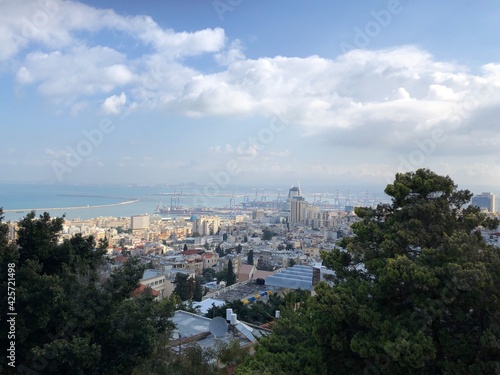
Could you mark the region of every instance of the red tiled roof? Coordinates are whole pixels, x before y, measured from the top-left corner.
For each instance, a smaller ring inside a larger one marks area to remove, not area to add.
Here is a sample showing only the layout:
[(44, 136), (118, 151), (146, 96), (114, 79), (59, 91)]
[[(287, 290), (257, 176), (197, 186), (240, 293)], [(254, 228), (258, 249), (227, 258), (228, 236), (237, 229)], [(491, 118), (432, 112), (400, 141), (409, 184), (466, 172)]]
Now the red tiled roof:
[(150, 290), (152, 295), (155, 297), (159, 296), (160, 294), (161, 293), (143, 284), (140, 284), (140, 286), (134, 290), (133, 294), (133, 297), (138, 297), (148, 289)]
[(248, 265), (244, 264), (239, 267), (239, 272), (237, 273), (244, 275), (249, 275), (253, 269), (254, 267), (254, 265)]
[(187, 250), (180, 253), (183, 255), (195, 255), (199, 254), (199, 251), (198, 250), (190, 249), (192, 250)]
[(127, 261), (127, 257), (121, 255), (117, 255), (119, 256), (116, 256), (114, 260), (115, 260), (115, 263), (125, 263)]

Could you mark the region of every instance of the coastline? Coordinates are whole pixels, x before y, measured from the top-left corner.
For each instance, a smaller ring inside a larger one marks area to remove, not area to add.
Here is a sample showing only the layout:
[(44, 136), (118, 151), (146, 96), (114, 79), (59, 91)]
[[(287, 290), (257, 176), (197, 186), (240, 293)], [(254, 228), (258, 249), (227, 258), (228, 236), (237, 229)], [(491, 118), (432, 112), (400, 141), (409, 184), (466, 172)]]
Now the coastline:
[(4, 213), (17, 213), (33, 211), (44, 211), (67, 210), (73, 210), (84, 209), (97, 208), (110, 207), (130, 204), (135, 203), (141, 201), (138, 199), (134, 199), (123, 202), (119, 202), (117, 203), (98, 205), (77, 206), (69, 207), (44, 208), (39, 208), (17, 209), (11, 209), (3, 210)]

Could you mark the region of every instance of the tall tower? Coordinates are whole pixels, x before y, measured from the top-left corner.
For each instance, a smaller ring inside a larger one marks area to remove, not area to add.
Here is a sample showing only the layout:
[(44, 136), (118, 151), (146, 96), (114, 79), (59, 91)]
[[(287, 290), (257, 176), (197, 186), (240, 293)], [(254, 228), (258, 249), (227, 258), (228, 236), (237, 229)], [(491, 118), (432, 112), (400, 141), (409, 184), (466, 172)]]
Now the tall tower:
[(483, 192), (482, 194), (474, 196), (471, 201), (471, 204), (476, 206), (482, 209), (484, 209), (491, 213), (496, 213), (497, 211), (497, 197), (492, 193), (487, 192)]
[(289, 193), (288, 197), (291, 201), (293, 198), (294, 197), (300, 197), (301, 195), (300, 187), (295, 187), (292, 185), (293, 186), (289, 189)]
[(293, 197), (290, 201), (290, 222), (291, 224), (295, 224), (303, 222), (305, 219), (305, 209), (307, 204), (304, 199), (304, 198), (300, 196), (295, 196), (297, 197)]

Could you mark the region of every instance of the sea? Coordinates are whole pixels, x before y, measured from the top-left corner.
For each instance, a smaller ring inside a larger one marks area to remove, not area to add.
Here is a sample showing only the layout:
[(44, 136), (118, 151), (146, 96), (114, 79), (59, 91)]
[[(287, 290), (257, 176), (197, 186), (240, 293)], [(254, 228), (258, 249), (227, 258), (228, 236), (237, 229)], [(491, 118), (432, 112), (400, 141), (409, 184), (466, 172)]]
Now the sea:
[(25, 216), (28, 212), (35, 210), (38, 215), (47, 212), (52, 216), (64, 216), (68, 219), (86, 219), (98, 217), (123, 217), (144, 214), (153, 214), (159, 205), (171, 206), (171, 204), (189, 207), (206, 206), (214, 207), (218, 206), (223, 207), (230, 204), (230, 197), (220, 196), (208, 196), (202, 192), (198, 193), (192, 188), (183, 190), (170, 187), (144, 186), (98, 186), (90, 185), (86, 186), (66, 185), (34, 184), (5, 184), (0, 184), (0, 207), (3, 208), (4, 221), (15, 221)]
[[(208, 188), (194, 184), (156, 186), (142, 185), (118, 185), (114, 186), (94, 185), (71, 185), (28, 183), (0, 183), (0, 208), (3, 208), (3, 221), (17, 221), (33, 210), (38, 214), (48, 213), (53, 217), (65, 216), (69, 220), (78, 219), (82, 220), (99, 217), (126, 217), (134, 215), (154, 214), (158, 206), (177, 206), (195, 208), (223, 208), (238, 207), (245, 201), (283, 201), (288, 196), (288, 187), (273, 186), (263, 187), (233, 186), (221, 189)], [(350, 206), (374, 206), (379, 203), (387, 203), (391, 200), (384, 194), (381, 186), (339, 186), (312, 186), (301, 192), (307, 202), (313, 203), (336, 204)], [(498, 195), (499, 187), (481, 186), (470, 190), (476, 193), (483, 191), (491, 191)]]

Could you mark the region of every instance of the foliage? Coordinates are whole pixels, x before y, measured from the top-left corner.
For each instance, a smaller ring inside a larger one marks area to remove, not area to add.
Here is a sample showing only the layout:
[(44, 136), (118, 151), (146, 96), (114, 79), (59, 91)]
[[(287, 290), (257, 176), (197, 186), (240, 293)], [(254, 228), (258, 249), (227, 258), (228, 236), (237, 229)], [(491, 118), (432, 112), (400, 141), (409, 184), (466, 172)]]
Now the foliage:
[(271, 240), (274, 234), (273, 233), (270, 229), (266, 228), (263, 231), (262, 240), (267, 240), (267, 241)]
[(175, 277), (174, 281), (175, 285), (174, 292), (177, 296), (179, 296), (182, 301), (191, 300), (193, 297), (195, 279), (189, 277), (189, 275), (178, 272)]
[(216, 344), (216, 349), (217, 357), (220, 363), (227, 368), (229, 374), (233, 369), (244, 361), (249, 355), (249, 348), (242, 348), (240, 345), (240, 340), (234, 339), (227, 343), (220, 341)]
[(174, 339), (172, 347), (165, 345), (163, 349), (154, 355), (151, 359), (137, 367), (132, 375), (221, 375), (229, 374), (238, 365), (244, 361), (249, 354), (248, 349), (240, 347), (240, 341), (235, 339), (226, 344), (224, 341), (217, 340), (215, 347), (207, 348), (203, 348), (198, 344), (194, 342), (183, 344), (179, 342), (177, 347)]
[(219, 245), (217, 245), (215, 249), (215, 250), (217, 253), (219, 257), (223, 257), (225, 254), (221, 246)]
[(245, 305), (241, 300), (228, 301), (224, 304), (220, 306), (212, 305), (205, 316), (212, 318), (217, 316), (226, 317), (226, 309), (229, 308), (233, 309), (233, 312), (237, 314), (239, 320), (259, 325), (273, 321), (276, 310), (280, 310), (290, 306), (293, 308), (298, 307), (300, 303), (308, 300), (310, 296), (310, 291), (302, 291), (292, 291), (288, 293), (283, 297), (274, 294), (270, 295), (266, 303), (260, 300)]
[(478, 228), (495, 229), (499, 220), (485, 216), (477, 207), (467, 205), (472, 195), (469, 191), (459, 191), (449, 177), (439, 176), (425, 168), (414, 172), (396, 175), (394, 183), (387, 186), (385, 192), (393, 198), (391, 204), (381, 204), (374, 208), (356, 208), (356, 214), (361, 220), (351, 226), (356, 236), (343, 238), (340, 248), (322, 255), (325, 265), (335, 271), (333, 286), (321, 283), (315, 288), (317, 295), (293, 311), (289, 308), (282, 311), (282, 318), (274, 325), (274, 334), (261, 340), (255, 356), (237, 370), (238, 374), (328, 374), (492, 374), (500, 372), (500, 275), (500, 250), (485, 243)]
[(227, 286), (234, 285), (232, 284), (236, 283), (236, 275), (234, 272), (233, 268), (233, 264), (231, 260), (228, 261), (227, 276)]
[[(132, 300), (131, 295), (138, 285), (144, 269), (135, 258), (113, 272), (104, 258), (105, 242), (96, 247), (92, 237), (75, 236), (69, 240), (58, 241), (63, 222), (61, 218), (52, 218), (46, 213), (37, 218), (33, 211), (19, 222), (18, 240), (16, 244), (8, 244), (5, 237), (5, 224), (0, 223), (0, 272), (5, 272), (9, 263), (15, 263), (16, 279), (16, 343), (16, 360), (18, 372), (52, 374), (128, 374), (147, 357), (157, 349), (162, 337), (166, 336), (172, 327), (169, 318), (173, 315), (174, 307), (167, 299), (157, 303), (149, 293)], [(7, 335), (1, 335), (2, 349), (6, 344)], [(6, 275), (2, 273), (2, 288), (6, 286)], [(4, 368), (6, 356), (2, 356), (0, 363)]]
[(195, 301), (202, 301), (202, 300), (204, 293), (203, 288), (199, 280), (195, 280), (193, 294), (192, 299)]
[(212, 268), (206, 268), (202, 270), (203, 277), (204, 277), (208, 280), (212, 281), (215, 277), (216, 273), (214, 269)]
[(250, 265), (253, 265), (254, 263), (254, 251), (252, 250), (251, 249), (248, 253), (247, 263)]
[(321, 352), (317, 350), (317, 343), (315, 337), (310, 333), (313, 322), (312, 316), (308, 314), (310, 301), (310, 294), (306, 291), (286, 293), (285, 300), (280, 306), (281, 316), (279, 320), (272, 323), (273, 334), (259, 340), (260, 345), (257, 346), (255, 355), (246, 359), (245, 363), (236, 370), (236, 374), (243, 375), (271, 374), (286, 375), (290, 374), (303, 375), (319, 375), (326, 374), (326, 369), (321, 356)]

